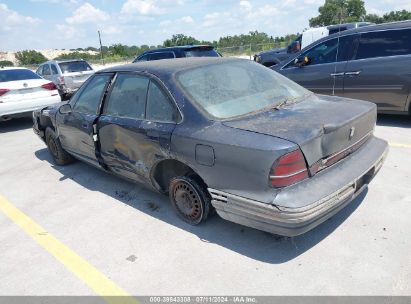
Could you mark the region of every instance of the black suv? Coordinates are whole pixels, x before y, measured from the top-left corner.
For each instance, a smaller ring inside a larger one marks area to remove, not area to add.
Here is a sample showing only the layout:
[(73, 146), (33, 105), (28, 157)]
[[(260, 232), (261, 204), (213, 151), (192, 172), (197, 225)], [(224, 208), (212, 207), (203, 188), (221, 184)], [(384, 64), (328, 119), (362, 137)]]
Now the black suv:
[(215, 50), (213, 46), (205, 45), (187, 45), (185, 46), (179, 46), (162, 48), (150, 50), (143, 53), (136, 58), (133, 63), (141, 61), (151, 61), (155, 60), (168, 59), (188, 57), (221, 57), (221, 55)]

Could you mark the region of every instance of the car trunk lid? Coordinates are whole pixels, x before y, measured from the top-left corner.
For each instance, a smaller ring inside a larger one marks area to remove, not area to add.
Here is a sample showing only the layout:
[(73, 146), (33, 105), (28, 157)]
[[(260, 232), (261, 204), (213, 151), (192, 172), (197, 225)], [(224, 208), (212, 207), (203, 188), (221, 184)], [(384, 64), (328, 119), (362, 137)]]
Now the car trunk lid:
[(239, 119), (223, 122), (225, 126), (278, 137), (298, 144), (303, 152), (309, 167), (334, 155), (343, 153), (347, 156), (355, 148), (359, 148), (355, 144), (365, 142), (365, 138), (373, 132), (376, 119), (376, 105), (368, 102), (337, 97), (312, 95), (303, 101), (254, 115)]
[(42, 98), (50, 96), (52, 94), (57, 94), (57, 91), (51, 91), (44, 88), (41, 86), (51, 82), (41, 79), (28, 79), (26, 80), (22, 80), (6, 82), (1, 83), (0, 87), (8, 90), (4, 95), (0, 96), (0, 102), (3, 103), (10, 102), (23, 101), (36, 98)]
[(79, 88), (90, 76), (94, 74), (94, 71), (86, 71), (82, 72), (78, 72), (68, 73), (63, 74), (64, 78), (64, 81), (67, 86), (73, 88)]

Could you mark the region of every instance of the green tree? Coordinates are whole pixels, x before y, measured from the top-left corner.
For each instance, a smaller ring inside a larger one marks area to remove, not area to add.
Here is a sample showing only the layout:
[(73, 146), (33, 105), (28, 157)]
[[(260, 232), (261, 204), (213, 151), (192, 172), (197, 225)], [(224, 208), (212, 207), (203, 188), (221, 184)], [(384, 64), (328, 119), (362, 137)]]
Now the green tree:
[(22, 65), (39, 64), (43, 62), (47, 61), (47, 58), (41, 53), (34, 50), (25, 50), (23, 51), (17, 52), (15, 56), (21, 66)]
[(383, 15), (384, 16), (379, 16), (375, 14), (370, 14), (365, 16), (365, 21), (377, 23), (377, 24), (381, 23), (399, 21), (407, 20), (411, 20), (411, 12), (406, 10), (402, 10), (400, 11), (392, 11)]
[(366, 11), (364, 5), (364, 1), (360, 0), (326, 0), (323, 6), (320, 6), (318, 10), (319, 14), (318, 16), (310, 19), (309, 23), (311, 27), (316, 26), (325, 26), (333, 24), (343, 23), (348, 22), (356, 22), (364, 20), (366, 15)]
[(0, 62), (0, 67), (10, 67), (14, 66), (13, 62), (7, 60), (3, 60), (1, 61)]
[(85, 52), (80, 52), (74, 51), (76, 52), (65, 53), (67, 54), (62, 54), (55, 58), (53, 59), (56, 60), (65, 60), (78, 59), (89, 60), (98, 59), (100, 58), (100, 54), (93, 55)]
[(200, 44), (200, 41), (193, 37), (184, 35), (185, 34), (174, 34), (171, 39), (168, 39), (163, 42), (163, 47), (180, 46), (194, 44)]
[(110, 46), (109, 50), (112, 55), (116, 55), (122, 57), (126, 57), (128, 55), (128, 51), (126, 46), (119, 43), (120, 44), (114, 44), (111, 46)]

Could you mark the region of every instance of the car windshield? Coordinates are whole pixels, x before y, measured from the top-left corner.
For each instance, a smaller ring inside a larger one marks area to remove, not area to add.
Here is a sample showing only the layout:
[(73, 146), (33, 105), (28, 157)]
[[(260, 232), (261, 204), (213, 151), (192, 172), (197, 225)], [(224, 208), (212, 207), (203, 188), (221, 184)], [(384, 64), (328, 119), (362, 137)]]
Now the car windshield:
[(215, 118), (220, 119), (226, 119), (249, 114), (271, 108), (278, 107), (287, 102), (294, 102), (312, 93), (295, 83), (281, 75), (263, 66), (248, 60), (233, 61), (205, 66), (182, 72), (177, 76), (177, 80), (187, 95), (196, 103), (208, 113)]
[(30, 70), (24, 69), (13, 69), (9, 70), (0, 70), (0, 82), (18, 81), (25, 80), (36, 79), (40, 79), (42, 78)]
[(59, 63), (60, 68), (63, 74), (76, 72), (91, 71), (92, 71), (92, 69), (88, 63), (84, 61), (70, 61), (72, 62), (67, 62)]
[(216, 52), (214, 48), (210, 47), (201, 47), (199, 48), (195, 48), (187, 50), (185, 50), (185, 53), (186, 57), (220, 57), (218, 53)]

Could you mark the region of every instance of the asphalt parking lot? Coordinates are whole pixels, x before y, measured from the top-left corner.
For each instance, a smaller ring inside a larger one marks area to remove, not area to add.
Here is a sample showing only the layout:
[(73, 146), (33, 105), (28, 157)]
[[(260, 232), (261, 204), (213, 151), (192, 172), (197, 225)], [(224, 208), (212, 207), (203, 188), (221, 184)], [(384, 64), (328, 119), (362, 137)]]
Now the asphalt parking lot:
[(0, 295), (93, 295), (102, 293), (98, 286), (107, 286), (106, 293), (112, 294), (124, 292), (134, 295), (411, 295), (411, 236), (410, 229), (411, 207), (411, 117), (379, 116), (376, 135), (387, 140), (391, 146), (387, 161), (368, 189), (343, 211), (307, 234), (293, 238), (282, 238), (225, 221), (216, 215), (203, 225), (193, 227), (180, 221), (173, 212), (167, 197), (152, 192), (140, 186), (110, 175), (79, 162), (66, 167), (54, 166), (44, 144), (32, 131), (30, 118), (0, 123)]

